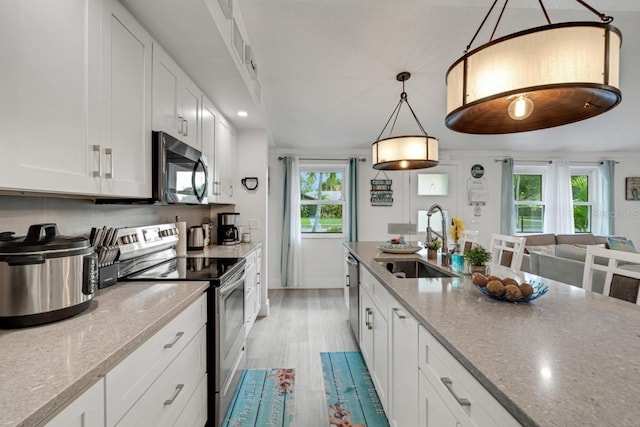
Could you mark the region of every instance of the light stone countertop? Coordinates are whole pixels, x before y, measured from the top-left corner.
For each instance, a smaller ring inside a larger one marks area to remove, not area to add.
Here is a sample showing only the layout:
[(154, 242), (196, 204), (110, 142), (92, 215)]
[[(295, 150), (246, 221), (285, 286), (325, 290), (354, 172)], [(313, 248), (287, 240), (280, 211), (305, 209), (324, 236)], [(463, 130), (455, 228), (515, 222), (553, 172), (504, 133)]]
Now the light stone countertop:
[(121, 282), (113, 286), (98, 291), (87, 310), (69, 319), (34, 327), (0, 331), (0, 426), (36, 426), (70, 402), (78, 394), (90, 386), (199, 297), (208, 288), (208, 282)]
[(193, 257), (210, 257), (233, 258), (244, 258), (255, 249), (262, 246), (262, 242), (253, 242), (249, 243), (241, 243), (233, 245), (213, 245), (207, 246), (202, 250), (192, 250), (188, 251), (188, 256)]
[[(631, 427), (640, 425), (640, 306), (525, 273), (510, 276), (529, 281), (538, 280), (548, 284), (549, 292), (531, 303), (515, 304), (494, 300), (484, 295), (471, 283), (470, 276), (441, 279), (397, 279), (374, 259), (386, 258), (393, 259), (426, 258), (426, 250), (414, 255), (395, 255), (383, 253), (376, 248), (381, 242), (353, 242), (344, 244), (387, 288), (515, 418), (525, 426)], [(497, 272), (494, 268), (493, 273), (505, 277), (504, 271)]]

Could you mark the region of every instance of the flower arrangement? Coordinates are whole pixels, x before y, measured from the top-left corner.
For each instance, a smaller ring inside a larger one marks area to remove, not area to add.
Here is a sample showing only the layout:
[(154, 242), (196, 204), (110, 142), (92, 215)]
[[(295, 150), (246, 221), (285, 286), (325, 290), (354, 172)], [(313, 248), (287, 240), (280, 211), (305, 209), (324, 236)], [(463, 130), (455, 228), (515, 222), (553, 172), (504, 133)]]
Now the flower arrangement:
[(451, 221), (450, 235), (453, 240), (457, 242), (465, 228), (464, 221), (463, 223), (462, 218), (458, 217), (453, 217)]

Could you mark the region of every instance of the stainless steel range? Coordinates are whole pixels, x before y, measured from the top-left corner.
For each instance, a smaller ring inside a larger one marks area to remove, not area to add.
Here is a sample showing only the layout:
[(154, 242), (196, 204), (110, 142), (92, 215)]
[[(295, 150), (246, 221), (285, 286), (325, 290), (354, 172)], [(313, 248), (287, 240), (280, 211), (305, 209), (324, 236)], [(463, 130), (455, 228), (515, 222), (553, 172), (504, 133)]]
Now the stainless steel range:
[(175, 224), (162, 224), (149, 226), (118, 229), (118, 240), (120, 248), (120, 280), (134, 281), (162, 281), (166, 280), (209, 281), (210, 285), (208, 292), (207, 352), (209, 415), (208, 426), (220, 426), (246, 362), (244, 320), (244, 306), (245, 260), (240, 258), (211, 258), (177, 257), (175, 247), (178, 241), (178, 232)]

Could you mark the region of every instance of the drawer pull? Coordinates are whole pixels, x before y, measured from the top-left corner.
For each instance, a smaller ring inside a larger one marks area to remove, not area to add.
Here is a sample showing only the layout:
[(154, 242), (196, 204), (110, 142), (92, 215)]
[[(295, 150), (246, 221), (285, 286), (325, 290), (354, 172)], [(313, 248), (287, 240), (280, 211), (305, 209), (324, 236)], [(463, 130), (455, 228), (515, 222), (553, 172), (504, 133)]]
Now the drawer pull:
[(175, 336), (173, 340), (169, 343), (165, 344), (164, 347), (165, 349), (172, 348), (179, 340), (184, 334), (184, 332), (178, 332)]
[(441, 377), (441, 380), (448, 390), (453, 396), (456, 400), (460, 406), (471, 406), (471, 402), (467, 399), (458, 397), (452, 388), (452, 382), (450, 378), (446, 377)]
[(401, 319), (406, 319), (406, 316), (402, 314), (399, 313), (399, 309), (398, 308), (394, 308), (392, 309), (395, 314)]
[(164, 405), (167, 406), (173, 404), (173, 403), (180, 393), (184, 387), (184, 384), (180, 384), (176, 385), (173, 396), (171, 398), (164, 401)]

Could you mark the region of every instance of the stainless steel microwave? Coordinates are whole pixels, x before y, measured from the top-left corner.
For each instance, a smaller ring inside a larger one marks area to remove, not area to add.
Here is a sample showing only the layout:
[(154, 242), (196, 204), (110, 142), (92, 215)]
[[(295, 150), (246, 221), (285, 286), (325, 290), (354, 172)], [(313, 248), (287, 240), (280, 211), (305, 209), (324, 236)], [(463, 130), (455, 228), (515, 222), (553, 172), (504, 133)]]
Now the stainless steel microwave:
[(201, 152), (166, 133), (153, 131), (152, 140), (153, 169), (152, 186), (152, 196), (155, 202), (174, 204), (208, 204), (207, 193), (208, 182), (207, 173), (207, 158)]

